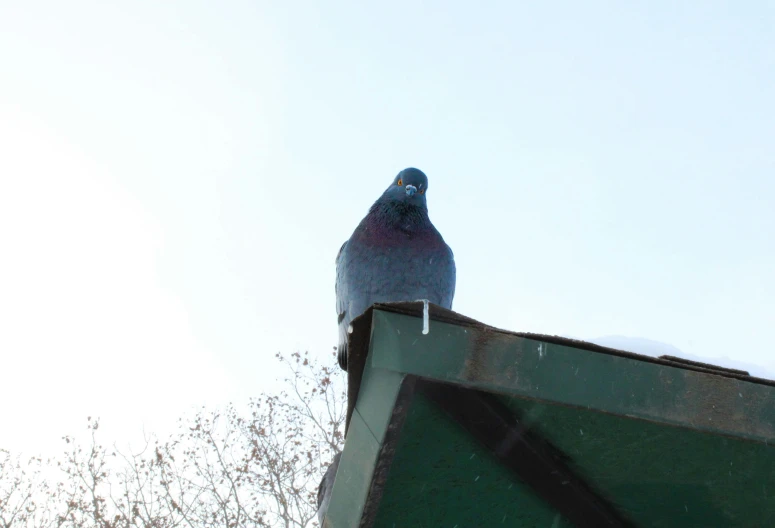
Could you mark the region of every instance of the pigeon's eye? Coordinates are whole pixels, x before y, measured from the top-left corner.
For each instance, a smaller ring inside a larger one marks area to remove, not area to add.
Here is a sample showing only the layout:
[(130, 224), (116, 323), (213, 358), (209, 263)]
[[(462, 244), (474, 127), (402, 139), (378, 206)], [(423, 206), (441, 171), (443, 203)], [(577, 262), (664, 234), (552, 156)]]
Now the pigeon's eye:
[(397, 183), (400, 187), (401, 185), (402, 187), (403, 183), (402, 179), (399, 179)]
[(419, 194), (424, 194), (424, 189), (420, 189), (419, 192)]

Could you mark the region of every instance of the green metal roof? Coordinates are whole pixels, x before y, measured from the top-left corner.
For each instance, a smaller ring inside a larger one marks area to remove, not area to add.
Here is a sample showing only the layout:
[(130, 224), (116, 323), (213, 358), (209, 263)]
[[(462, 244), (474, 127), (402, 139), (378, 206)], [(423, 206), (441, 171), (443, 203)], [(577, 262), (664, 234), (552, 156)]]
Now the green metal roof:
[(505, 332), (432, 305), (430, 333), (422, 335), (422, 303), (376, 305), (353, 323), (350, 347), (347, 438), (325, 523), (328, 527), (472, 527), (481, 526), (558, 527), (585, 526), (692, 527), (775, 526), (775, 413), (775, 382), (753, 378), (743, 372), (669, 358), (651, 358), (558, 337)]

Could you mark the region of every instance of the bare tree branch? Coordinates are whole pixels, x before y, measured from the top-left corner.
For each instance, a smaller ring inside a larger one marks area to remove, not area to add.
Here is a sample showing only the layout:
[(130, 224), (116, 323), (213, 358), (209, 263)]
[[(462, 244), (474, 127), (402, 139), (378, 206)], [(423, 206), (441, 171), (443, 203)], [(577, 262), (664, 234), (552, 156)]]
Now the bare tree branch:
[[(260, 394), (239, 411), (234, 405), (209, 411), (204, 409), (180, 421), (177, 434), (161, 444), (155, 437), (145, 437), (145, 444), (137, 451), (104, 448), (99, 442), (99, 419), (87, 419), (87, 444), (65, 436), (66, 452), (61, 460), (22, 459), (0, 449), (0, 528), (153, 528), (270, 527), (303, 528), (315, 522), (316, 488), (329, 462), (342, 447), (346, 398), (343, 375), (339, 369), (318, 364), (307, 353), (275, 356), (289, 373), (284, 390), (277, 394)], [(330, 365), (336, 366), (332, 355)]]

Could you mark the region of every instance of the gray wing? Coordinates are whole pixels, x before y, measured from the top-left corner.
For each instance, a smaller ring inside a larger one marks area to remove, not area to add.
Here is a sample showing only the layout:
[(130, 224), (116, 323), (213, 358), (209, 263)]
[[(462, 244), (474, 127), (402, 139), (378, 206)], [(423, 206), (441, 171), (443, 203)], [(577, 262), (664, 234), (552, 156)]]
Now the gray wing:
[(454, 255), (450, 247), (446, 246), (448, 253), (448, 255), (440, 272), (441, 277), (440, 290), (441, 306), (448, 309), (452, 309), (452, 304), (454, 297), (456, 286), (456, 266), (454, 260)]
[[(406, 259), (404, 270), (407, 278), (405, 282), (407, 288), (402, 292), (404, 297), (394, 299), (412, 301), (420, 299), (427, 299), (431, 302), (447, 309), (451, 309), (455, 292), (456, 280), (456, 268), (453, 254), (450, 248), (443, 242), (417, 258)], [(417, 277), (416, 283), (407, 279), (411, 277)]]
[(379, 282), (380, 278), (370, 264), (370, 258), (365, 250), (348, 240), (343, 244), (337, 257), (336, 299), (339, 334), (339, 338), (337, 359), (340, 366), (343, 370), (347, 370), (348, 360), (348, 330), (353, 319), (360, 315), (373, 304), (375, 296), (374, 287), (374, 282)]

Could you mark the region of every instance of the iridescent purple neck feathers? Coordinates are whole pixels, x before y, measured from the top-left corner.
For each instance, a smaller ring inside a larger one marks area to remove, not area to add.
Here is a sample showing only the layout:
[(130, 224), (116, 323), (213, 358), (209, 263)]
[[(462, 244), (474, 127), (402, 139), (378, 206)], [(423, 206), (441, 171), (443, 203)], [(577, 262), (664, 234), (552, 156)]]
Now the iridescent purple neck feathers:
[(362, 225), (369, 232), (388, 237), (395, 236), (408, 237), (421, 236), (425, 234), (431, 234), (436, 232), (429, 218), (427, 208), (418, 205), (388, 200), (380, 198), (371, 207), (368, 214), (363, 220)]

